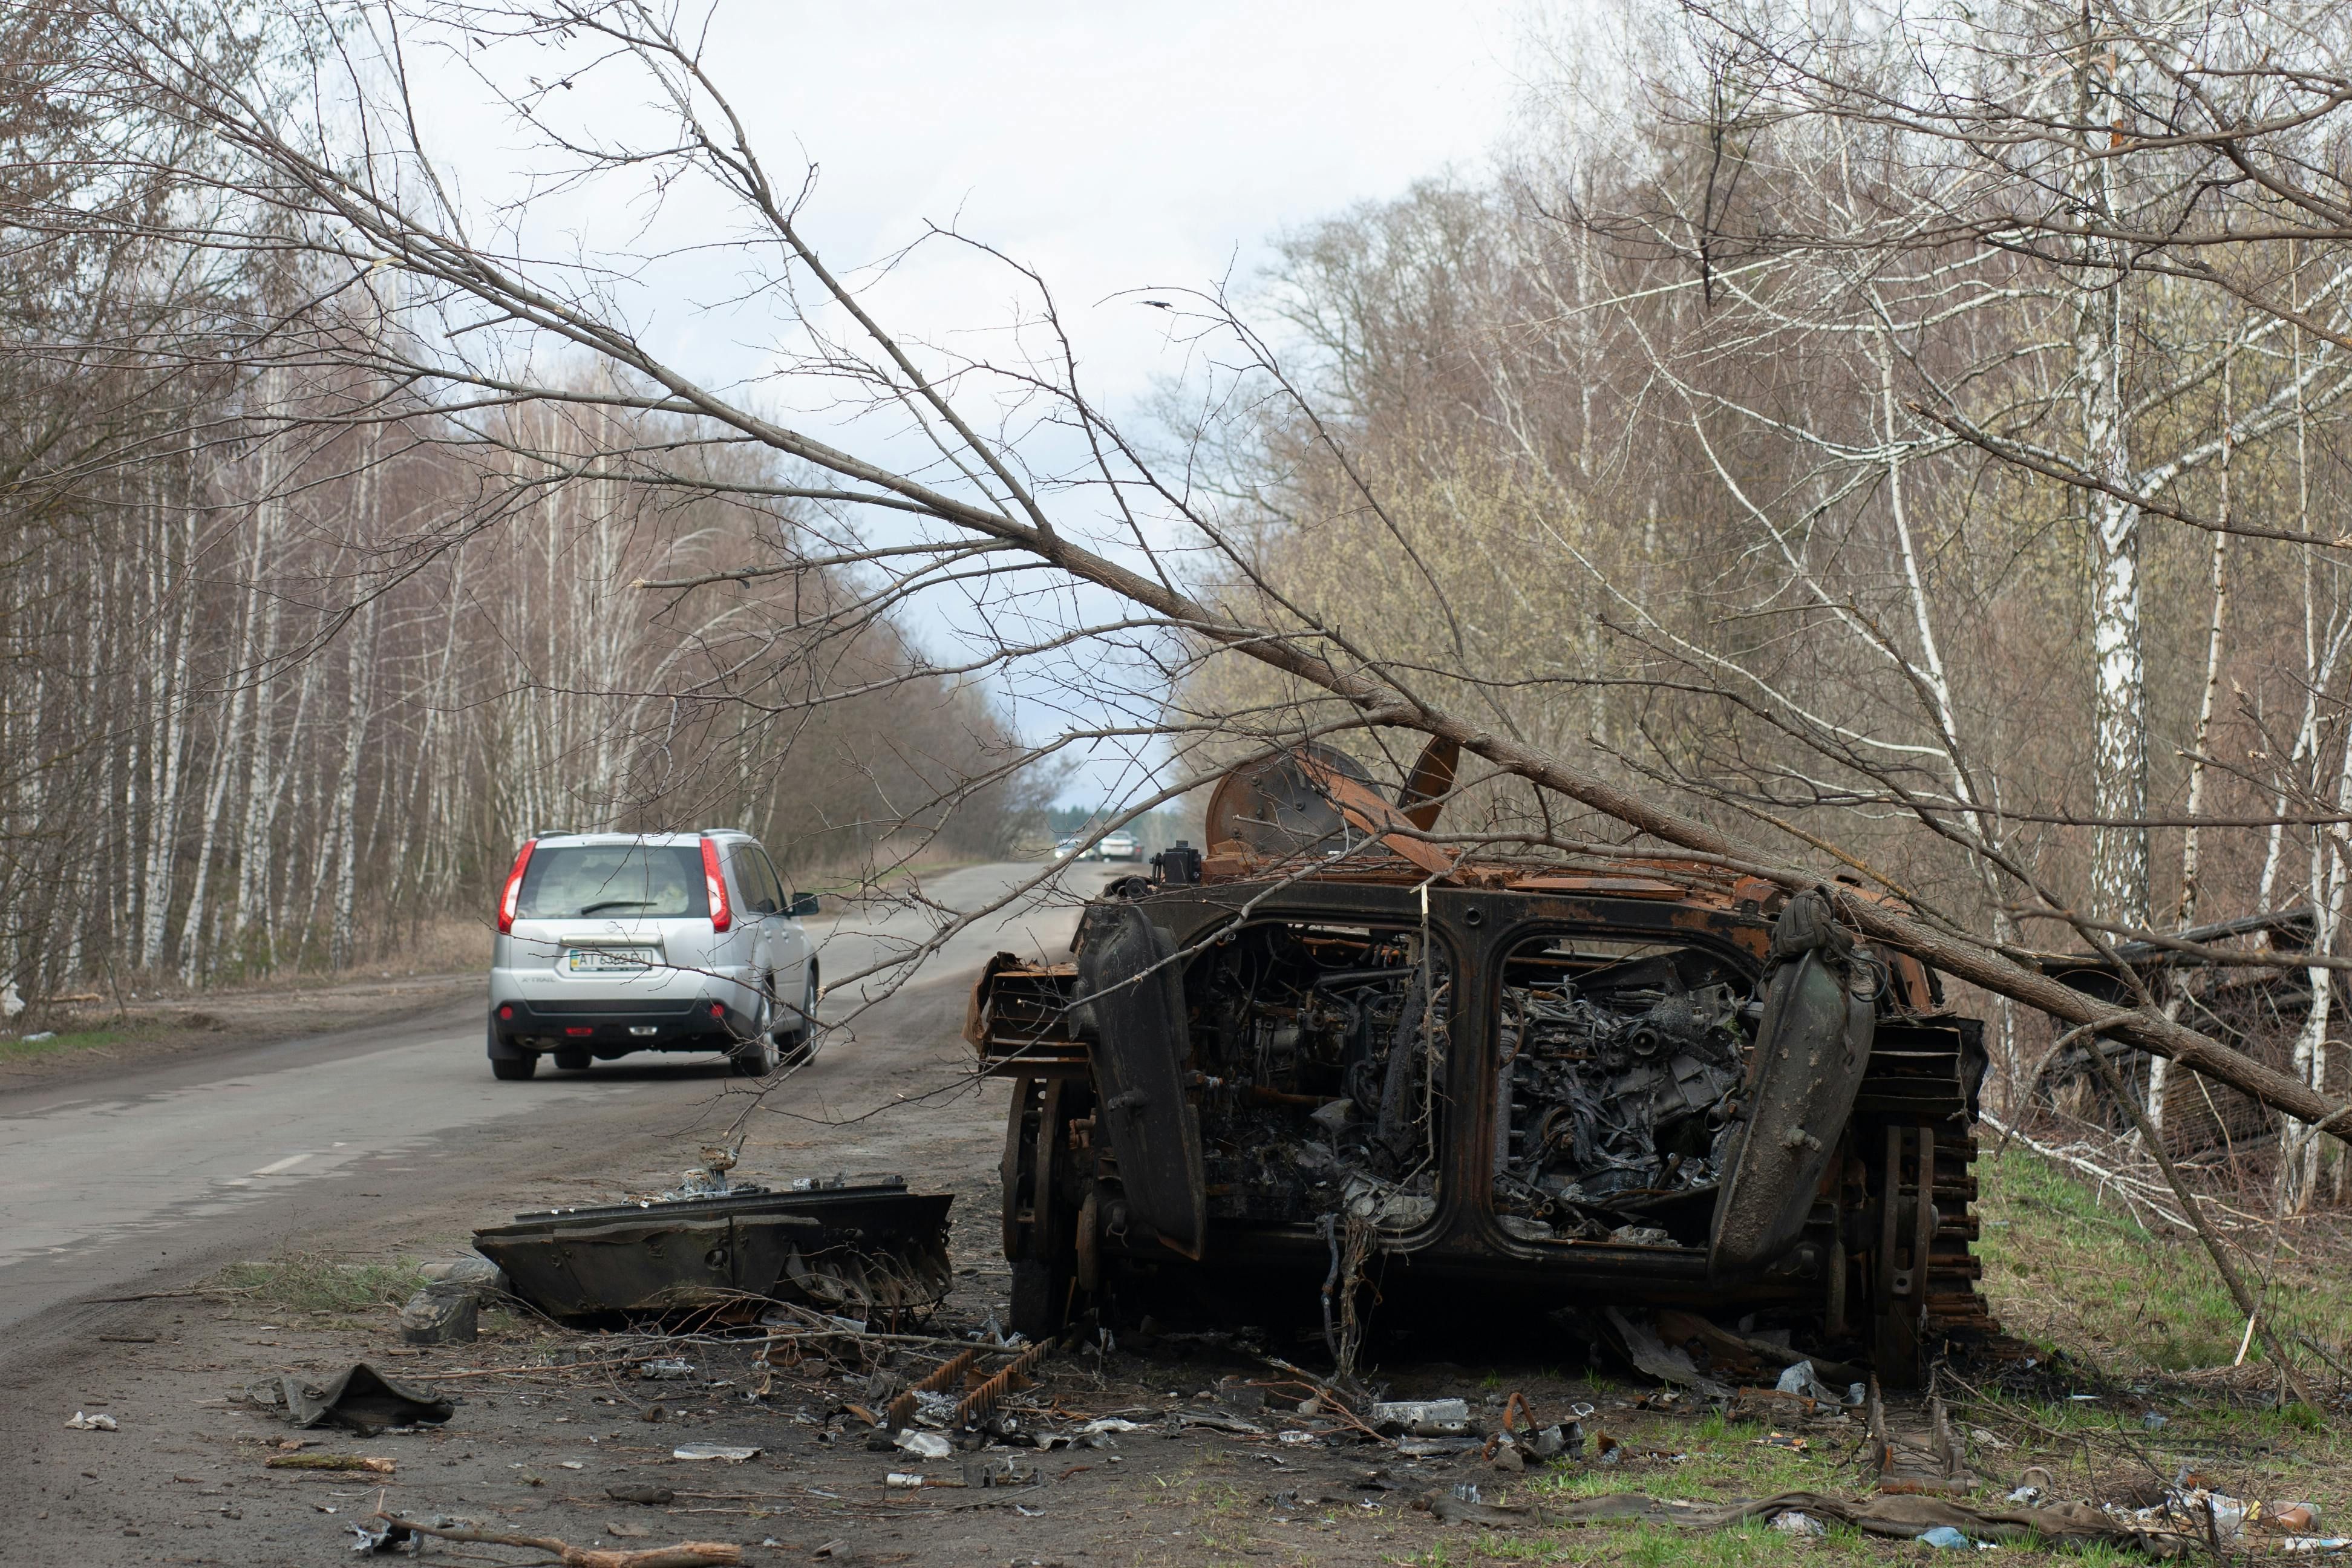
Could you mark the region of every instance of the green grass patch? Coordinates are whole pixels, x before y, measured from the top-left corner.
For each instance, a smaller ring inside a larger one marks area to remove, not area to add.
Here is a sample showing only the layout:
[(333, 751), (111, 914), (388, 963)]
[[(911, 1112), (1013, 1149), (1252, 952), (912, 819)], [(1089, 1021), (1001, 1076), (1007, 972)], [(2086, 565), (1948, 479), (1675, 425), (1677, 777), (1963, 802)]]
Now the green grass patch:
[[(1984, 1294), (2009, 1331), (2118, 1375), (2230, 1365), (2244, 1332), (2246, 1321), (2196, 1238), (2151, 1229), (2074, 1174), (2026, 1151), (2012, 1148), (1978, 1162)], [(2274, 1326), (2286, 1335), (2304, 1333), (2332, 1348), (2352, 1341), (2352, 1263), (2315, 1232), (2305, 1235), (2300, 1256), (2280, 1249), (2273, 1258), (2267, 1239), (2242, 1232), (2230, 1237), (2242, 1269), (2268, 1279), (2264, 1295)]]
[(1601, 1563), (1634, 1568), (1756, 1568), (1799, 1560), (1810, 1563), (1883, 1563), (1896, 1556), (1916, 1557), (1921, 1550), (1893, 1542), (1878, 1542), (1843, 1527), (1832, 1527), (1826, 1538), (1795, 1538), (1756, 1522), (1717, 1531), (1683, 1530), (1661, 1525), (1617, 1523), (1564, 1530), (1532, 1529), (1523, 1532), (1486, 1531), (1475, 1537), (1448, 1539), (1418, 1554), (1389, 1561), (1436, 1568), (1489, 1561), (1510, 1563)]
[[(1659, 1423), (1610, 1434), (1632, 1450), (1623, 1461), (1603, 1465), (1589, 1456), (1584, 1463), (1551, 1468), (1530, 1480), (1528, 1489), (1538, 1499), (1564, 1500), (1635, 1490), (1659, 1499), (1717, 1501), (1726, 1497), (1768, 1496), (1785, 1491), (1829, 1489), (1852, 1478), (1838, 1463), (1851, 1444), (1839, 1436), (1807, 1435), (1809, 1447), (1799, 1450), (1765, 1442), (1771, 1429), (1761, 1426), (1727, 1422), (1717, 1414), (1693, 1424)], [(1654, 1451), (1685, 1456), (1678, 1460), (1649, 1457)], [(1596, 1423), (1588, 1423), (1588, 1432), (1607, 1429)]]
[(385, 1305), (399, 1306), (425, 1283), (415, 1267), (374, 1262), (351, 1263), (312, 1253), (289, 1252), (265, 1261), (247, 1261), (229, 1265), (215, 1280), (223, 1287), (246, 1292), (253, 1301), (291, 1310), (316, 1312), (354, 1312)]
[(50, 1033), (47, 1038), (0, 1037), (0, 1062), (26, 1059), (73, 1051), (123, 1043), (131, 1037), (132, 1031), (120, 1026), (103, 1026), (97, 1028)]

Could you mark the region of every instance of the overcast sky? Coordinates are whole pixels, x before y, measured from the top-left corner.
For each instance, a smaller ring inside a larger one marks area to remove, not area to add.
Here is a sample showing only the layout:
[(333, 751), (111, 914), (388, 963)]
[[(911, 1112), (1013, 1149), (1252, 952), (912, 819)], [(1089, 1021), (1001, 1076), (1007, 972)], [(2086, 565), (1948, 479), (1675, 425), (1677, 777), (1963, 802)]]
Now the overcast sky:
[[(1261, 270), (1275, 236), (1450, 172), (1475, 179), (1487, 168), (1520, 96), (1514, 64), (1528, 13), (1524, 0), (1361, 0), (1248, 5), (1206, 0), (1181, 6), (907, 4), (873, 7), (719, 0), (706, 57), (780, 179), (797, 177), (803, 156), (819, 171), (803, 226), (836, 268), (873, 263), (921, 237), (926, 223), (954, 226), (1039, 271), (1056, 292), (1092, 399), (1115, 416), (1129, 415), (1182, 359), (1161, 314), (1114, 296), (1138, 288), (1246, 284)], [(663, 353), (701, 379), (737, 384), (774, 363), (755, 312), (701, 308), (740, 291), (747, 267), (723, 245), (661, 263), (624, 305)], [(949, 246), (928, 246), (900, 266), (877, 295), (897, 331), (934, 342), (1006, 322), (1014, 312), (1013, 279)], [(446, 61), (424, 72), (426, 130), (473, 204), (509, 196), (532, 155), (466, 70)], [(652, 233), (635, 232), (643, 216), (572, 196), (534, 205), (529, 240), (540, 251), (628, 246), (647, 253), (730, 232), (716, 202), (690, 193), (667, 201)], [(582, 126), (615, 128), (637, 112), (635, 104), (583, 90), (551, 105)]]
[[(869, 7), (772, 0), (717, 0), (706, 57), (781, 177), (804, 154), (820, 171), (807, 226), (835, 266), (874, 261), (920, 237), (925, 223), (955, 224), (1043, 273), (1081, 333), (1098, 398), (1141, 393), (1160, 353), (1153, 324), (1132, 305), (1097, 305), (1120, 289), (1209, 282), (1255, 273), (1273, 236), (1454, 169), (1475, 177), (1497, 144), (1518, 91), (1512, 68), (1526, 7), (1510, 0), (1286, 0), (1252, 5), (1204, 0), (1181, 6), (914, 3)], [(464, 71), (443, 66), (427, 71), (426, 130), (477, 201), (509, 195), (525, 145)], [(893, 279), (891, 306), (926, 334), (1003, 319), (1009, 288), (942, 247)], [(702, 375), (741, 374), (750, 350), (720, 322), (670, 301), (660, 311), (669, 350)], [(726, 295), (740, 267), (717, 250), (663, 274), (663, 289), (709, 300)], [(594, 247), (632, 239), (629, 216), (558, 201), (544, 207)], [(588, 92), (556, 101), (607, 126), (631, 114), (635, 105)], [(662, 230), (635, 243), (656, 249), (700, 216), (690, 199), (666, 209)]]

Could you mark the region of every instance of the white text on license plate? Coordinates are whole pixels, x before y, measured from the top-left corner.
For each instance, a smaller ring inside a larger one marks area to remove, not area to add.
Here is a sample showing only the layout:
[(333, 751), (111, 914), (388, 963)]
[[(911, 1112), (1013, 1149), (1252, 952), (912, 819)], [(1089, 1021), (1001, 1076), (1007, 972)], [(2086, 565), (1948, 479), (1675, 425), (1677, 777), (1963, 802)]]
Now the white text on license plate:
[(644, 948), (622, 948), (618, 949), (570, 949), (565, 952), (565, 968), (571, 973), (640, 972), (656, 963), (659, 955), (656, 950)]

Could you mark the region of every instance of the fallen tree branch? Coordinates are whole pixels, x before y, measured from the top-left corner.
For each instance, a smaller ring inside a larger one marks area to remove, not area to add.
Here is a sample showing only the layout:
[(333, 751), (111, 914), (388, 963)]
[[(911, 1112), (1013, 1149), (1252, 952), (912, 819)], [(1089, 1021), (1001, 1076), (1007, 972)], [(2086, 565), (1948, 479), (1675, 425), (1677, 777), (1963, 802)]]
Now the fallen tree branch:
[(391, 1474), (395, 1470), (395, 1461), (390, 1458), (333, 1454), (307, 1454), (299, 1452), (270, 1455), (263, 1461), (266, 1468), (343, 1472), (347, 1471)]
[(551, 1553), (566, 1568), (724, 1568), (743, 1563), (741, 1549), (733, 1543), (684, 1542), (664, 1547), (626, 1551), (581, 1548), (552, 1539), (428, 1525), (397, 1515), (380, 1512), (375, 1517), (415, 1533), (455, 1542), (510, 1546)]
[(625, 1357), (617, 1360), (604, 1360), (535, 1367), (464, 1369), (443, 1372), (436, 1371), (429, 1374), (432, 1381), (436, 1382), (475, 1378), (484, 1376), (556, 1376), (572, 1373), (625, 1368), (644, 1358)]

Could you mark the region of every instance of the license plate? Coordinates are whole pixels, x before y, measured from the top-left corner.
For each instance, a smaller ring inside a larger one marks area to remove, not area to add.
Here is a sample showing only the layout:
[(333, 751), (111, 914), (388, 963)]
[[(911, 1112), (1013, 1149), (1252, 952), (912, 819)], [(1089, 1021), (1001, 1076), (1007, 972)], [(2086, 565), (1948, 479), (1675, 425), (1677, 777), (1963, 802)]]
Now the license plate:
[(659, 955), (657, 950), (644, 948), (568, 949), (563, 959), (566, 971), (574, 973), (591, 973), (621, 972), (635, 973), (644, 971), (658, 962)]

